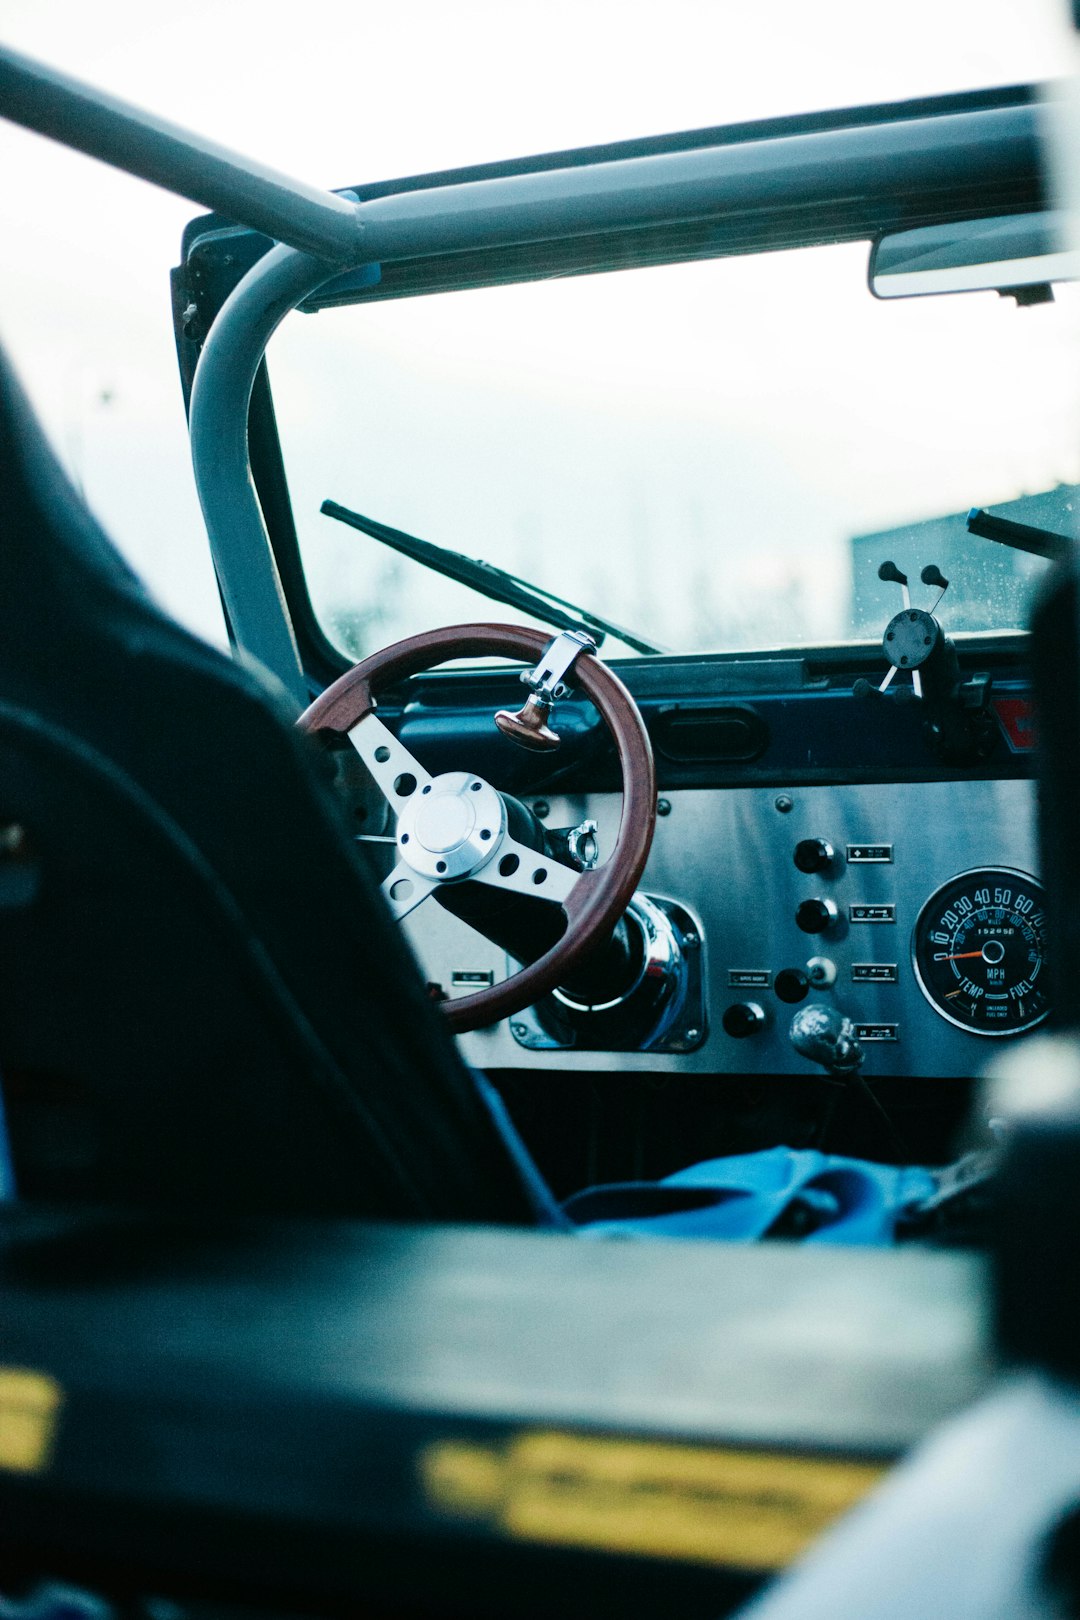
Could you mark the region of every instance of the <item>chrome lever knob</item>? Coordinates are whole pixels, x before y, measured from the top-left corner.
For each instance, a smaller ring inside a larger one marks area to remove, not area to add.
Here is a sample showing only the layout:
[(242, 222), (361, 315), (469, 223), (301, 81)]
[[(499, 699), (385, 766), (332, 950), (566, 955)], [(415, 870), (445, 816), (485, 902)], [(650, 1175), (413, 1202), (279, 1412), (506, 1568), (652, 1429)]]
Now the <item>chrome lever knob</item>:
[(790, 1039), (797, 1052), (835, 1074), (851, 1074), (862, 1065), (864, 1054), (851, 1020), (834, 1008), (821, 1004), (810, 1003), (795, 1013), (790, 1028)]

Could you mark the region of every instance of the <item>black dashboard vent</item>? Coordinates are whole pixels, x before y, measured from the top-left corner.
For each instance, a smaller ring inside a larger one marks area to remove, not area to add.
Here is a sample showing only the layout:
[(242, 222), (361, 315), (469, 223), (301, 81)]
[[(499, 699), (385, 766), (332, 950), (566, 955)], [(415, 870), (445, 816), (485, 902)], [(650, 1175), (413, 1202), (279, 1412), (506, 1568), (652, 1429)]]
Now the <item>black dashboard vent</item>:
[(676, 705), (661, 711), (652, 730), (654, 746), (661, 755), (674, 762), (720, 762), (737, 763), (755, 761), (764, 751), (769, 741), (769, 728), (756, 710), (744, 705)]

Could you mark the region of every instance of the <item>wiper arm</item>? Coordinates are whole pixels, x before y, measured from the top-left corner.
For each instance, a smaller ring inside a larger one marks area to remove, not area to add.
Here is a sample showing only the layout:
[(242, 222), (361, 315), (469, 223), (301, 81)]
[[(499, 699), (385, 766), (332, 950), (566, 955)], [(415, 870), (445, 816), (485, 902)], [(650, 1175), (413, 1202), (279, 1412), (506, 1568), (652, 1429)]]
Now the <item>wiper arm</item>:
[(491, 564), (414, 537), (355, 512), (331, 500), (324, 500), (319, 511), (357, 529), (390, 548), (455, 581), (465, 584), (487, 597), (528, 613), (558, 629), (587, 630), (599, 646), (609, 633), (640, 653), (651, 654), (665, 650), (611, 621), (576, 605)]
[(979, 508), (972, 508), (967, 515), (966, 528), (971, 533), (1052, 561), (1063, 560), (1076, 555), (1076, 542), (1069, 536), (1000, 517)]

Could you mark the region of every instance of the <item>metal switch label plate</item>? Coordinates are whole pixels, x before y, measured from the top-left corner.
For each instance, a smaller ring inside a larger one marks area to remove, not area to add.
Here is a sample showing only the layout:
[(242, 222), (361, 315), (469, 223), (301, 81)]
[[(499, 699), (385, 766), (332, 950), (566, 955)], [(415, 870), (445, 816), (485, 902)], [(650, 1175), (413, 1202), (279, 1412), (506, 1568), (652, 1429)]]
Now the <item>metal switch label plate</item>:
[(852, 965), (851, 973), (852, 983), (896, 983), (898, 979), (898, 966), (894, 963), (856, 963)]
[(849, 915), (851, 923), (883, 923), (890, 924), (895, 922), (895, 906), (891, 903), (854, 903), (849, 906)]
[(868, 1023), (856, 1025), (856, 1036), (858, 1040), (868, 1043), (873, 1042), (895, 1042), (899, 1040), (898, 1024), (892, 1023)]
[(846, 857), (848, 864), (888, 864), (893, 862), (893, 845), (889, 843), (863, 844), (849, 844), (846, 848)]
[(737, 989), (750, 988), (770, 988), (772, 976), (770, 970), (762, 969), (730, 969), (728, 973), (728, 982), (729, 988)]

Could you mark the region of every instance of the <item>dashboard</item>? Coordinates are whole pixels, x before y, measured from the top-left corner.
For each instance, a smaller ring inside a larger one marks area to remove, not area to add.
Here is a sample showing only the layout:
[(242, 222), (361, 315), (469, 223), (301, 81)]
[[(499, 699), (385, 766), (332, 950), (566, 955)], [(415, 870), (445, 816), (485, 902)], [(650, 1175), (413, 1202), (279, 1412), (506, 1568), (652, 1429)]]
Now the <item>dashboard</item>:
[[(480, 1068), (671, 1071), (763, 1075), (822, 1073), (818, 1065), (795, 1049), (788, 1030), (800, 1006), (826, 1004), (851, 1019), (864, 1054), (863, 1074), (963, 1078), (980, 1073), (1000, 1039), (1036, 1025), (1048, 1011), (1043, 972), (1041, 892), (1037, 882), (1034, 784), (1028, 779), (669, 791), (662, 794), (653, 848), (641, 887), (644, 894), (680, 907), (683, 943), (701, 959), (680, 1026), (647, 1051), (589, 1049), (588, 1040), (551, 1030), (535, 1009), (461, 1038), (466, 1057)], [(428, 907), (413, 925), (413, 939), (429, 979), (456, 994), (505, 977), (513, 965), (504, 952), (447, 912)], [(621, 802), (614, 792), (547, 797), (540, 805), (551, 827), (596, 821), (601, 860), (613, 841)]]

